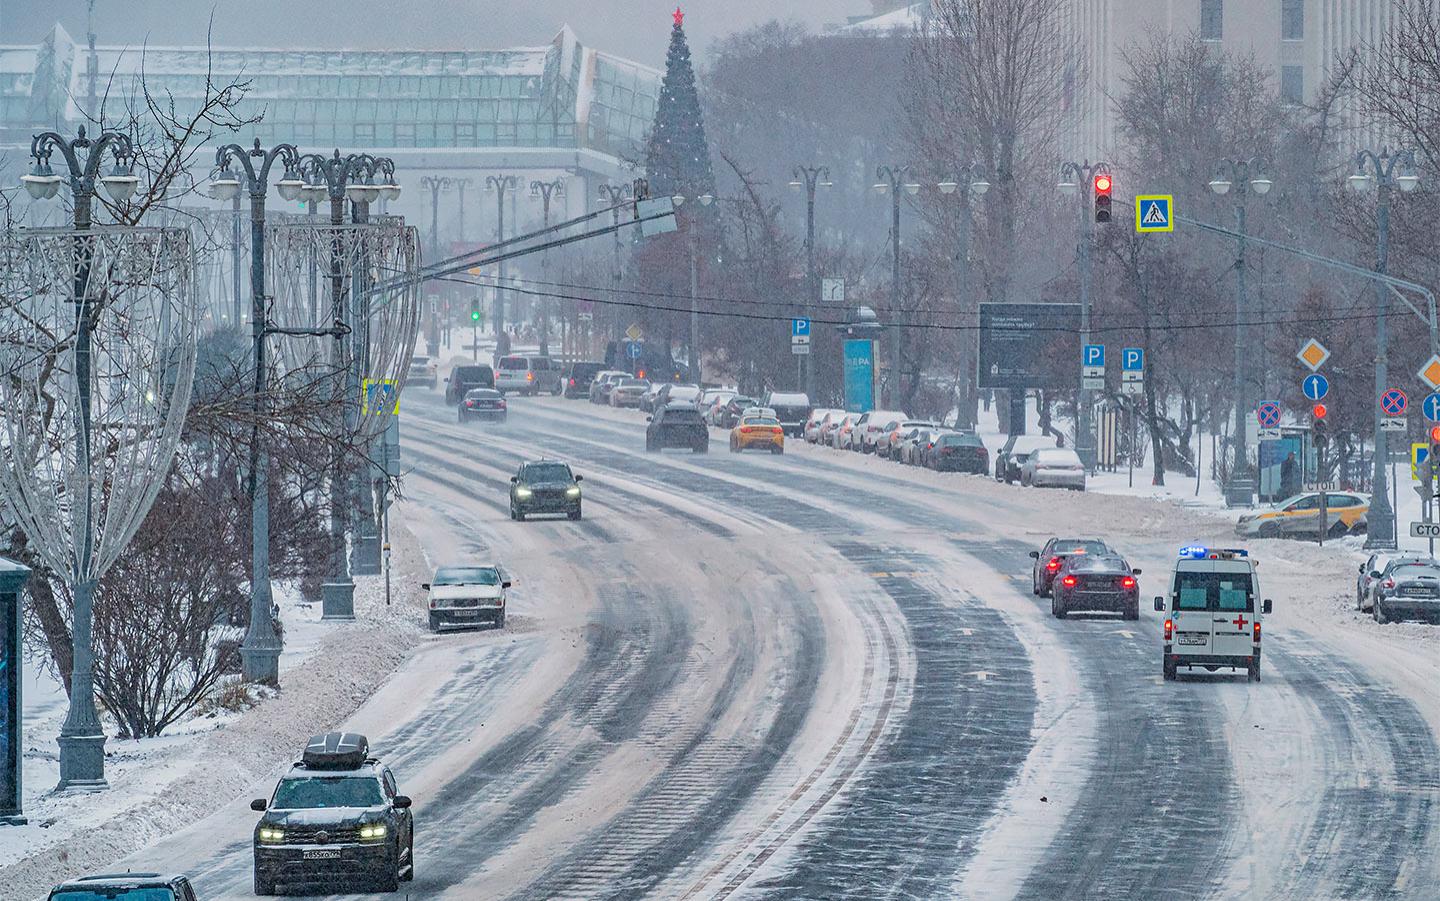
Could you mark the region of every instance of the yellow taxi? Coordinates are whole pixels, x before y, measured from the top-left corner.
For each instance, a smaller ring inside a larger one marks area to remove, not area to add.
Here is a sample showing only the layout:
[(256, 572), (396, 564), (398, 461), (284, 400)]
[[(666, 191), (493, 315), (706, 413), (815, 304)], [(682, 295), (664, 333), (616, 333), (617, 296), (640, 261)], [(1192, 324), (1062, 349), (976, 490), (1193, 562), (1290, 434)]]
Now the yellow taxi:
[(741, 416), (740, 421), (730, 432), (729, 447), (733, 454), (749, 449), (767, 449), (772, 453), (781, 455), (784, 451), (784, 431), (778, 418), (771, 416), (748, 414)]
[[(1308, 492), (1284, 500), (1269, 509), (1240, 517), (1236, 527), (1236, 534), (1243, 537), (1316, 537), (1320, 528), (1320, 492)], [(1366, 532), (1369, 497), (1362, 494), (1345, 491), (1326, 491), (1326, 534), (1333, 537)]]

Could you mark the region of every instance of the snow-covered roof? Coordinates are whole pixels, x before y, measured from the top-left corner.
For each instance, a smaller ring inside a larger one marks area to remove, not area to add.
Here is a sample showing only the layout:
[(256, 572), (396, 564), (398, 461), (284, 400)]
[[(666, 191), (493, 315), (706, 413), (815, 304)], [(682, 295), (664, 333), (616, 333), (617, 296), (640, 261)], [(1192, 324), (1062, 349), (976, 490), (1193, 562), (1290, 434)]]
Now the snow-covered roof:
[(841, 31), (889, 31), (897, 29), (908, 30), (921, 27), (928, 19), (931, 13), (929, 0), (920, 1), (880, 15), (854, 21), (842, 27)]

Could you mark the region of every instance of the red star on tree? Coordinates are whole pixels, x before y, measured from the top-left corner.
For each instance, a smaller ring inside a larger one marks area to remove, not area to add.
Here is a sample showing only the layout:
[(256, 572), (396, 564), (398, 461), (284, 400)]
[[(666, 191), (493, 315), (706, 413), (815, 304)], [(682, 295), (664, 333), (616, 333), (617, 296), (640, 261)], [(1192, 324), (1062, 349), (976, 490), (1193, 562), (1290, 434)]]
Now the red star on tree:
[(683, 24), (684, 15), (681, 9), (677, 6), (676, 10), (674, 11), (673, 18), (675, 26), (680, 28)]

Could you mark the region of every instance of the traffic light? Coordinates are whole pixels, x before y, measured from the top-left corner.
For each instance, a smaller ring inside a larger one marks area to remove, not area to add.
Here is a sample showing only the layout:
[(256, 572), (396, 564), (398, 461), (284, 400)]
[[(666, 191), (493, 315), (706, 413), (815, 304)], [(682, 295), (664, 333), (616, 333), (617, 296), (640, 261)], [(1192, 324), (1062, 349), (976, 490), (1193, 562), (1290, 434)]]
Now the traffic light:
[(1328, 443), (1327, 408), (1323, 403), (1316, 403), (1312, 410), (1312, 434), (1313, 442), (1317, 450), (1324, 450)]
[(1107, 223), (1111, 222), (1112, 190), (1112, 177), (1107, 173), (1098, 173), (1093, 178), (1093, 183), (1095, 214), (1095, 223)]
[(470, 318), (473, 323), (479, 323), (482, 318), (479, 299), (472, 299), (470, 315)]
[(1429, 444), (1429, 457), (1430, 471), (1433, 473), (1440, 473), (1435, 467), (1440, 466), (1440, 425), (1430, 427), (1428, 434)]

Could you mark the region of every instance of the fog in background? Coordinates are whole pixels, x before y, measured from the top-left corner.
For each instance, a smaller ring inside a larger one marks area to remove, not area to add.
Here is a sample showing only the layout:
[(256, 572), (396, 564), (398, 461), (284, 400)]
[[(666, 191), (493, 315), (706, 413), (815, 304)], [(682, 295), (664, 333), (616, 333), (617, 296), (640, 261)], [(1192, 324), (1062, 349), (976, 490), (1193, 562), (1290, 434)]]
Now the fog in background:
[[(218, 6), (202, 0), (96, 0), (96, 28), (99, 44), (204, 44), (213, 11), (213, 43), (217, 46), (238, 46), (406, 49), (489, 49), (546, 43), (567, 22), (583, 44), (660, 67), (664, 61), (675, 0), (445, 0), (325, 0), (253, 0), (241, 5)], [(814, 30), (872, 10), (867, 0), (692, 0), (680, 3), (686, 13), (685, 26), (692, 50), (700, 58), (713, 40), (769, 19), (794, 19)], [(86, 0), (0, 0), (0, 43), (37, 43), (57, 20), (82, 44), (86, 28)]]

